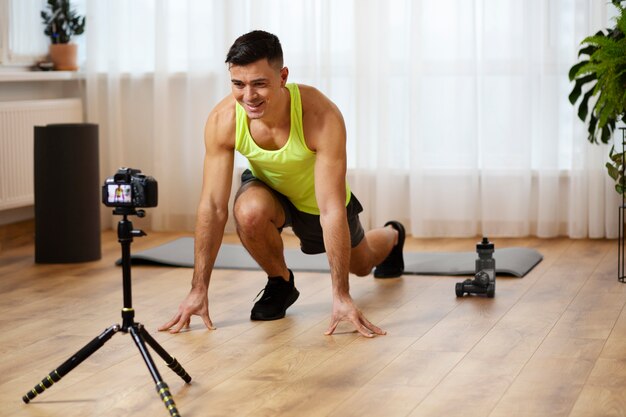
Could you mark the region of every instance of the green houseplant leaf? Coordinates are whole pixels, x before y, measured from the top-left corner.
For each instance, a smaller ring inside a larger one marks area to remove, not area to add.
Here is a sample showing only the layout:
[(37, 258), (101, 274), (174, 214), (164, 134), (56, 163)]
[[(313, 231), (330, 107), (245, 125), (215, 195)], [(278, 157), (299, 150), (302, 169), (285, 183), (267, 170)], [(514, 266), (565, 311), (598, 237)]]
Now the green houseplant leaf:
[(75, 10), (71, 9), (70, 0), (47, 0), (46, 10), (41, 11), (40, 15), (45, 26), (44, 30), (44, 34), (50, 38), (52, 44), (60, 43), (65, 44), (71, 41), (72, 36), (83, 34), (85, 29), (86, 17), (78, 16)]
[[(571, 104), (578, 107), (577, 116), (587, 124), (588, 138), (590, 143), (610, 144), (618, 122), (626, 117), (626, 0), (612, 0), (611, 3), (618, 9), (618, 15), (615, 19), (615, 26), (585, 38), (581, 43), (578, 55), (582, 59), (571, 67), (568, 74), (569, 78), (574, 84), (568, 98)], [(610, 153), (610, 161), (606, 163), (608, 173), (616, 182), (615, 188), (618, 193), (623, 195), (626, 190), (626, 180), (624, 173), (625, 152), (616, 152), (614, 146)]]

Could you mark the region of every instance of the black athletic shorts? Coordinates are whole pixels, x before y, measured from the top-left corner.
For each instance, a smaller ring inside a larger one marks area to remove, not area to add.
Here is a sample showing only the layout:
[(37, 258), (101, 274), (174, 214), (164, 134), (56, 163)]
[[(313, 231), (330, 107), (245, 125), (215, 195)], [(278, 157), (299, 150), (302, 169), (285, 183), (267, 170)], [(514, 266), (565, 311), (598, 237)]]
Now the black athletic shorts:
[[(248, 168), (242, 173), (241, 180), (241, 186), (252, 181), (257, 181), (265, 185), (279, 200), (283, 208), (285, 215), (285, 224), (279, 228), (280, 232), (285, 227), (291, 227), (295, 235), (299, 238), (302, 252), (308, 254), (317, 254), (326, 252), (323, 239), (323, 233), (320, 221), (320, 216), (307, 213), (298, 210), (287, 197), (268, 186), (254, 176)], [(364, 210), (357, 198), (352, 193), (350, 199), (346, 207), (346, 211), (350, 233), (351, 243), (351, 247), (356, 247), (362, 240), (365, 234), (358, 215)]]

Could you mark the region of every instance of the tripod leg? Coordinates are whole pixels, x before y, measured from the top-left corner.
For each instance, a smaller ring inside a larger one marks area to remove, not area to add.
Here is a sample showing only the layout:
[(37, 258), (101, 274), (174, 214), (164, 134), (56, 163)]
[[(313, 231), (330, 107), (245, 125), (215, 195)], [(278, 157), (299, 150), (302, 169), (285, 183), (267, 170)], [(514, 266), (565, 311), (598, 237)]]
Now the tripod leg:
[(128, 330), (139, 350), (156, 384), (156, 389), (172, 417), (180, 417), (173, 398), (167, 385), (162, 379), (147, 349), (142, 336), (136, 326), (130, 326)]
[(171, 369), (187, 383), (190, 383), (192, 378), (185, 370), (175, 358), (168, 354), (168, 353), (147, 331), (144, 326), (138, 325), (139, 332), (148, 345), (154, 349), (157, 353), (165, 362), (170, 369)]
[(91, 341), (62, 364), (56, 369), (51, 372), (37, 385), (22, 398), (25, 403), (29, 403), (33, 399), (39, 394), (43, 393), (48, 388), (49, 388), (101, 347), (118, 331), (120, 330), (120, 326), (116, 324), (106, 329), (98, 336)]

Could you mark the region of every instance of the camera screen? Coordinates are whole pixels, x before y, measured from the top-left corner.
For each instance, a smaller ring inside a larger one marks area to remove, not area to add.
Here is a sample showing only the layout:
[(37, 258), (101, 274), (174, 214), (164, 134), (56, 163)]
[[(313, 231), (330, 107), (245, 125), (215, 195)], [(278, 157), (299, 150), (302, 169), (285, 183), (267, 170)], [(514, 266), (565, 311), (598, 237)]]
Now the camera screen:
[(121, 203), (125, 203), (129, 204), (132, 203), (131, 186), (130, 184), (108, 184), (107, 187), (108, 187), (107, 202), (111, 204)]

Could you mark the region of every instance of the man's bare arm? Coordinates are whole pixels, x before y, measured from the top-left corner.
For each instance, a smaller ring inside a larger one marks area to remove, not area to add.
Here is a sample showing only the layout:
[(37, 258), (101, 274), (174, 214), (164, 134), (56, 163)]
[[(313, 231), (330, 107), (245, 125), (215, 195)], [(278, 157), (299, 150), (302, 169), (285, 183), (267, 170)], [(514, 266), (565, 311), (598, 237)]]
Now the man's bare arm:
[(320, 116), (318, 133), (321, 140), (316, 142), (315, 188), (318, 205), (320, 209), (320, 220), (324, 234), (324, 243), (331, 268), (331, 274), (333, 281), (333, 296), (342, 298), (349, 297), (349, 284), (348, 279), (350, 260), (350, 239), (345, 206), (345, 182), (346, 168), (345, 145), (345, 130), (342, 119), (338, 111), (332, 111)]
[(367, 337), (372, 337), (376, 334), (385, 334), (385, 332), (367, 320), (353, 302), (349, 292), (349, 273), (351, 246), (349, 229), (346, 214), (346, 189), (345, 182), (347, 165), (345, 124), (340, 112), (333, 103), (314, 89), (310, 94), (320, 96), (313, 99), (314, 105), (310, 108), (314, 113), (308, 121), (315, 129), (305, 131), (305, 136), (311, 135), (311, 145), (316, 153), (315, 178), (316, 197), (320, 211), (320, 220), (323, 231), (325, 246), (331, 270), (333, 289), (333, 312), (330, 325), (326, 333), (328, 335), (332, 334), (341, 320), (352, 322), (358, 332)]
[(214, 329), (209, 313), (208, 302), (208, 289), (211, 275), (216, 257), (222, 242), (225, 225), (228, 218), (228, 204), (231, 188), (234, 159), (234, 114), (230, 109), (232, 98), (225, 98), (210, 115), (205, 128), (205, 153), (203, 173), (203, 183), (200, 201), (198, 207), (195, 231), (194, 268), (190, 292), (180, 305), (178, 311), (170, 321), (161, 326), (159, 330), (169, 330), (173, 333), (179, 332), (183, 327), (189, 327), (191, 315), (197, 315), (201, 317), (207, 328)]

